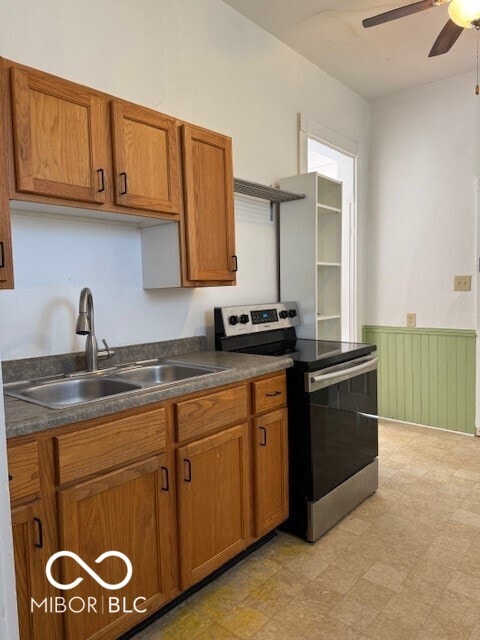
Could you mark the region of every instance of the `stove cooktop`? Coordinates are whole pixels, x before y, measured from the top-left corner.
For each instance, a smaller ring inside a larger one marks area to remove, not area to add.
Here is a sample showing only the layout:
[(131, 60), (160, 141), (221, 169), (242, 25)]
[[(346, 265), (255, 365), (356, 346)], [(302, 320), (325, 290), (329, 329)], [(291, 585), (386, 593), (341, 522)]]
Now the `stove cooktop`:
[(351, 360), (368, 354), (375, 350), (375, 346), (369, 344), (333, 341), (319, 341), (311, 339), (298, 339), (262, 344), (240, 349), (241, 352), (254, 354), (276, 356), (287, 355), (292, 358), (294, 362), (304, 366), (309, 369), (316, 369), (323, 368)]

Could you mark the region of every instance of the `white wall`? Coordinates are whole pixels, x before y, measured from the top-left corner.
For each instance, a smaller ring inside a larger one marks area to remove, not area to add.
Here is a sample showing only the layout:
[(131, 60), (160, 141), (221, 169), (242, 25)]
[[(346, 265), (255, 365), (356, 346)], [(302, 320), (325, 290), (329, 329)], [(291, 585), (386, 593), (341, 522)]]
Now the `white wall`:
[[(137, 0), (133, 2), (78, 0), (22, 0), (0, 4), (0, 54), (233, 136), (235, 175), (269, 184), (297, 171), (297, 113), (301, 112), (367, 148), (370, 106), (362, 99), (219, 0)], [(155, 340), (201, 333), (211, 324), (213, 305), (274, 300), (276, 293), (274, 229), (268, 218), (268, 205), (249, 205), (237, 199), (237, 248), (240, 268), (237, 287), (189, 291), (148, 292), (142, 291), (138, 232), (132, 229), (56, 219), (15, 216), (13, 222), (16, 280), (16, 290), (3, 294), (5, 301), (0, 317), (0, 345), (5, 359), (66, 351), (83, 347), (83, 340), (73, 338), (74, 318), (80, 287), (91, 286), (96, 298), (97, 333), (113, 345)], [(358, 216), (363, 220), (366, 214), (363, 207)], [(365, 180), (359, 186), (365, 196)]]
[(475, 176), (480, 175), (478, 144), (479, 133), (480, 98), (474, 95), (476, 79), (472, 73), (397, 94), (372, 103), (369, 206), (367, 239), (366, 304), (366, 320), (368, 324), (405, 326), (407, 312), (417, 312), (417, 325), (427, 327), (467, 329), (475, 328), (475, 296), (472, 283), (472, 293), (453, 292), (453, 276), (476, 273), (476, 189)]

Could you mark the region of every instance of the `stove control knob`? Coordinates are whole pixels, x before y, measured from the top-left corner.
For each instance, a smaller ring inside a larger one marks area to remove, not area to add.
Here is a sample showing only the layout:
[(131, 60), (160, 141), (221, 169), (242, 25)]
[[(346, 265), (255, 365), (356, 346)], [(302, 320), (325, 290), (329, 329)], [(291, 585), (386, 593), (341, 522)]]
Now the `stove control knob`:
[(297, 315), (297, 311), (294, 309), (290, 309), (288, 313), (289, 317), (292, 318), (296, 317)]
[(287, 310), (283, 310), (279, 312), (279, 315), (281, 319), (286, 319), (288, 317), (288, 313)]
[(228, 320), (230, 325), (235, 326), (233, 325), (237, 325), (239, 320), (238, 316), (233, 315), (231, 316), (230, 316)]
[(242, 314), (240, 317), (240, 323), (245, 324), (247, 324), (249, 321), (249, 316), (246, 314)]

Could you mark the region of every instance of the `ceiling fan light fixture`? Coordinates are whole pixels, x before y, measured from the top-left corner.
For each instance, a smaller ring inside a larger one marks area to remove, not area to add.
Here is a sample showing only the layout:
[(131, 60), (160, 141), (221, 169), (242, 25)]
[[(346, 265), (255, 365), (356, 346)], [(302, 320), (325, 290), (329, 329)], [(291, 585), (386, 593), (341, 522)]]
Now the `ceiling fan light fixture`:
[(454, 23), (463, 28), (472, 28), (472, 23), (480, 18), (480, 0), (452, 0), (448, 7), (448, 11), (450, 18)]

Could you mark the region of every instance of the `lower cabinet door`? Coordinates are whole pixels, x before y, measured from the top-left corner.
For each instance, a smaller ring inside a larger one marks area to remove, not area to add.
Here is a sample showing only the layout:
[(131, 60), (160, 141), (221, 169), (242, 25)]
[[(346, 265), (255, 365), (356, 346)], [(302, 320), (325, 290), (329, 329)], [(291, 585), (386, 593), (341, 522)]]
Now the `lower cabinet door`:
[[(63, 585), (77, 584), (72, 588), (64, 589), (63, 595), (73, 606), (65, 613), (66, 639), (71, 640), (113, 640), (163, 605), (170, 596), (173, 589), (171, 563), (176, 562), (175, 535), (174, 504), (172, 500), (169, 473), (164, 454), (59, 491), (61, 548), (77, 555), (80, 560), (70, 557), (61, 559)], [(110, 552), (122, 553), (126, 558), (115, 555)], [(129, 579), (129, 566), (133, 573)], [(75, 613), (84, 606), (82, 613)]]
[(288, 448), (287, 409), (279, 409), (255, 419), (253, 443), (254, 449), (254, 479), (255, 511), (254, 520), (256, 537), (260, 537), (272, 530), (288, 518)]
[(56, 637), (49, 634), (49, 614), (32, 605), (32, 597), (39, 605), (46, 596), (48, 589), (46, 585), (45, 566), (42, 550), (43, 542), (41, 501), (37, 500), (28, 504), (12, 509), (12, 524), (15, 570), (17, 603), (19, 622), (20, 640), (41, 640), (45, 638)]
[(249, 448), (248, 425), (242, 424), (177, 449), (178, 513), (179, 517), (181, 586), (184, 590), (208, 575), (246, 548), (250, 540), (249, 475)]

